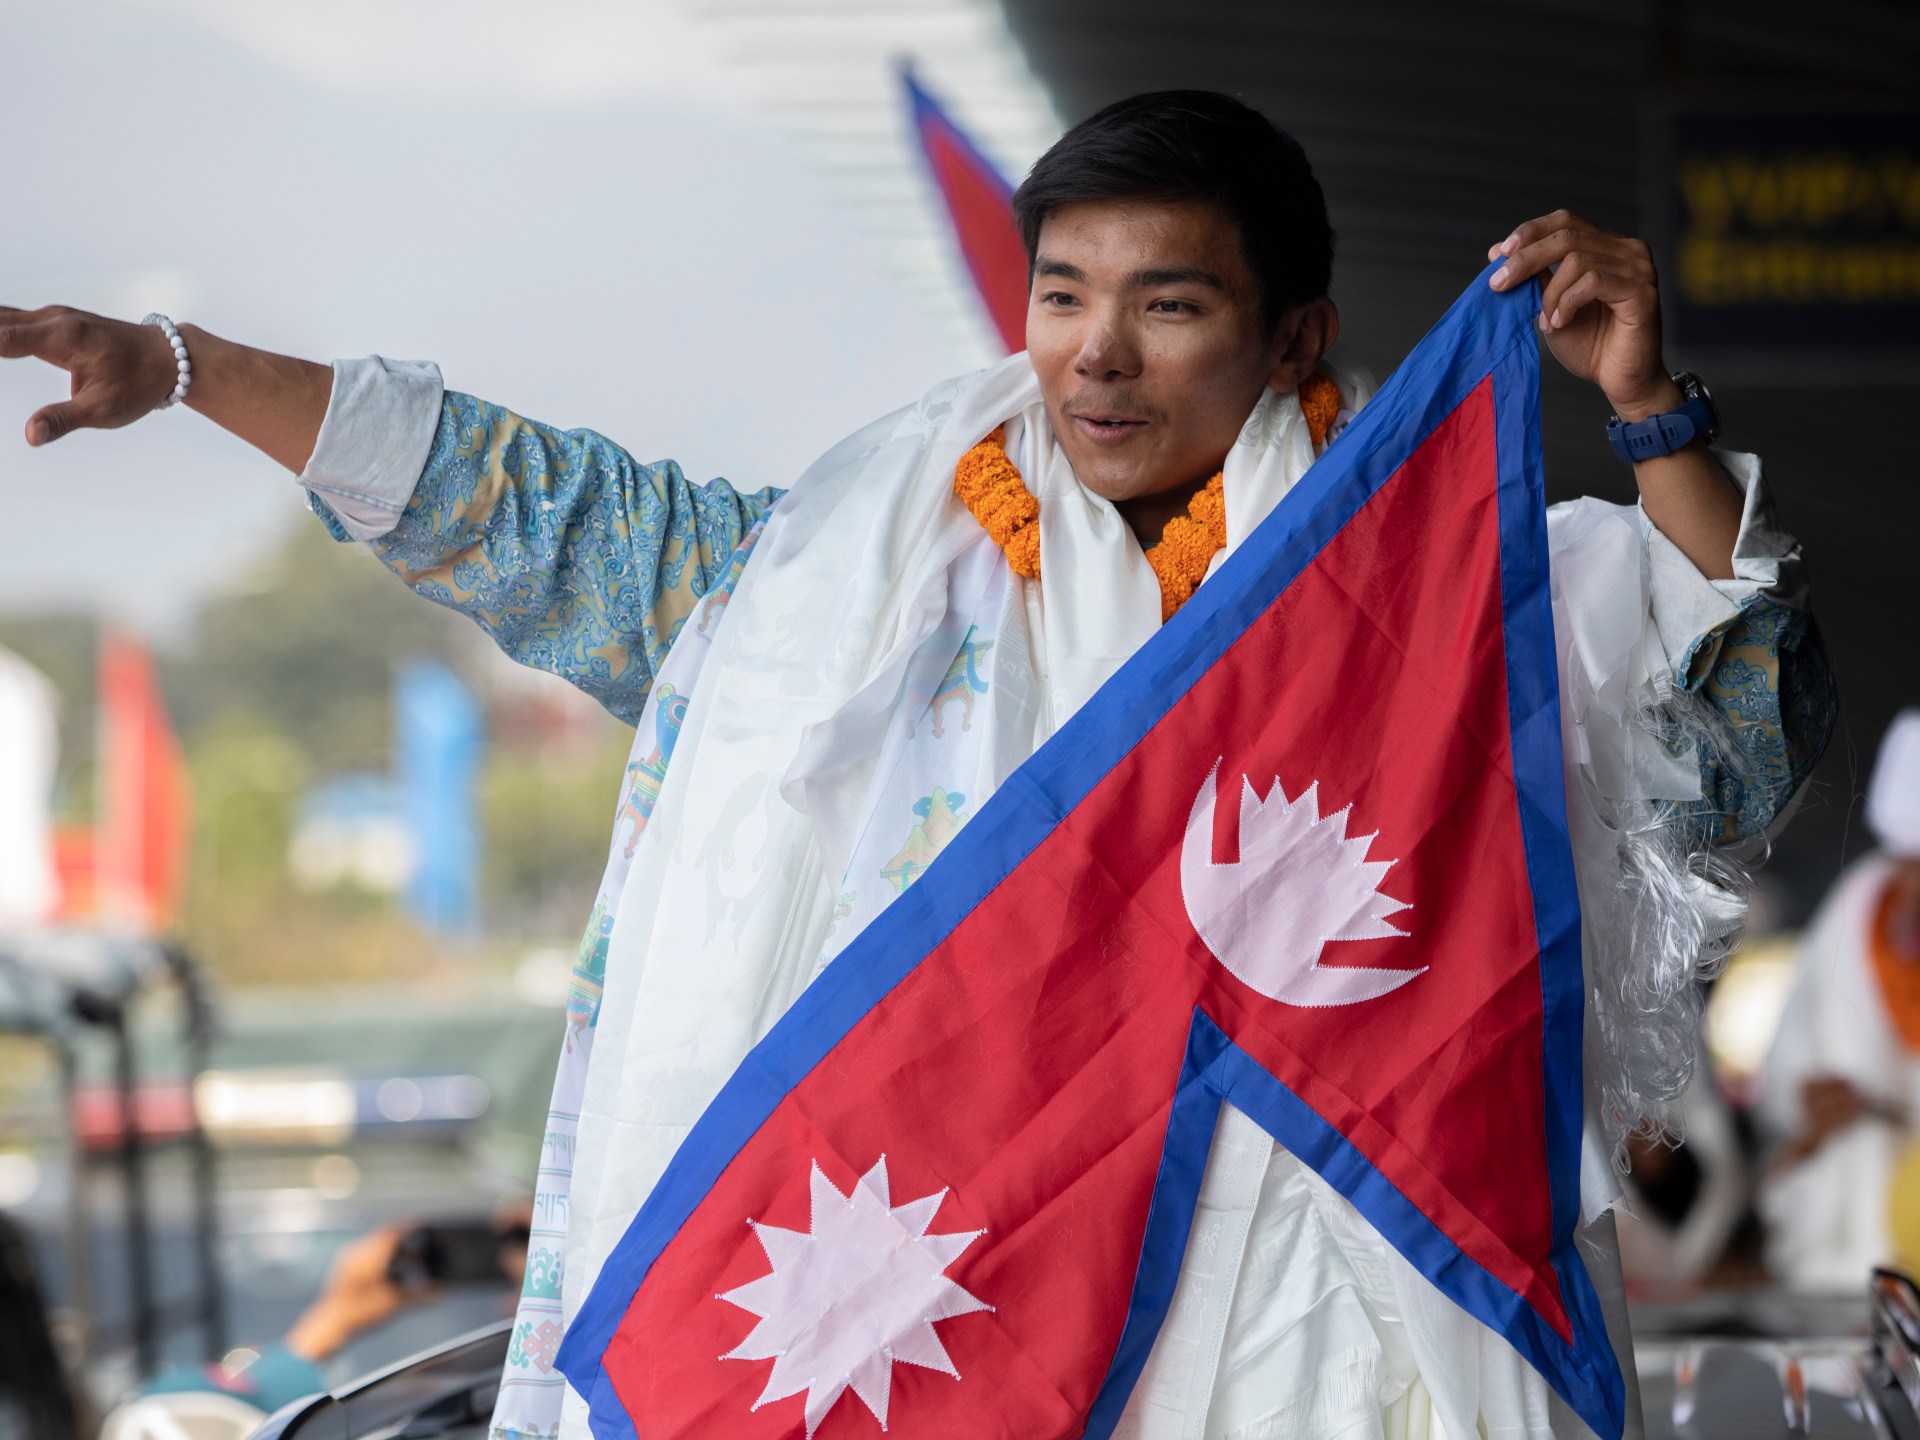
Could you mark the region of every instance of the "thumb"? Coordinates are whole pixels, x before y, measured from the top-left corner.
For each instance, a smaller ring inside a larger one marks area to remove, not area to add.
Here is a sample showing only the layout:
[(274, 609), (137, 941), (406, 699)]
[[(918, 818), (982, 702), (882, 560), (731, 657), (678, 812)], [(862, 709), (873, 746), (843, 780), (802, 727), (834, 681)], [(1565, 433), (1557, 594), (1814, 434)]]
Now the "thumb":
[(102, 398), (96, 391), (83, 391), (69, 400), (44, 407), (29, 417), (25, 435), (30, 446), (39, 447), (50, 443), (77, 429), (104, 427), (107, 417)]

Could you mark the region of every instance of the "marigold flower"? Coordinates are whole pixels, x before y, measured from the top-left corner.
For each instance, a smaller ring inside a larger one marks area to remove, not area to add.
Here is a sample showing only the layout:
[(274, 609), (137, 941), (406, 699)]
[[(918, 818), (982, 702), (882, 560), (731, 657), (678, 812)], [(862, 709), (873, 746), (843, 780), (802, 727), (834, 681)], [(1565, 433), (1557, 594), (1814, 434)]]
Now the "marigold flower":
[(1341, 399), (1337, 384), (1322, 371), (1314, 370), (1300, 383), (1297, 393), (1315, 451), (1324, 446), (1329, 431), (1341, 408)]
[(1173, 517), (1163, 529), (1161, 541), (1145, 554), (1161, 588), (1163, 623), (1172, 617), (1200, 585), (1215, 554), (1224, 546), (1226, 537), (1223, 475), (1218, 473), (1190, 500), (1187, 515)]
[[(952, 490), (1006, 555), (1011, 569), (1026, 579), (1040, 576), (1039, 507), (1005, 449), (1005, 430), (1001, 426), (968, 451), (956, 465)], [(1164, 528), (1159, 542), (1145, 553), (1161, 587), (1163, 623), (1172, 617), (1197, 589), (1217, 552), (1226, 544), (1223, 474), (1217, 473), (1191, 498), (1186, 515), (1173, 517)], [(1337, 383), (1318, 369), (1301, 382), (1297, 393), (1315, 451), (1322, 447), (1342, 405)]]
[(1027, 579), (1039, 578), (1039, 504), (1025, 487), (1017, 468), (1004, 449), (1005, 430), (999, 427), (968, 451), (956, 465), (953, 489), (981, 525), (1008, 556), (1010, 568)]

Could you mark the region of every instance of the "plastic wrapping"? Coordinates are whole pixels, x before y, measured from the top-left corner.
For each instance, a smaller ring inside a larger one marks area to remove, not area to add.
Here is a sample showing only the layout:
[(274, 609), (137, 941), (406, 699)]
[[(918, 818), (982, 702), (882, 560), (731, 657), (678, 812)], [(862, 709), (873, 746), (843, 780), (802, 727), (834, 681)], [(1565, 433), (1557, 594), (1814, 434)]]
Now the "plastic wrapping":
[(1569, 770), (1568, 821), (1581, 894), (1587, 995), (1586, 1054), (1590, 1115), (1617, 1171), (1624, 1172), (1628, 1137), (1679, 1138), (1678, 1103), (1694, 1077), (1705, 979), (1722, 967), (1744, 921), (1751, 882), (1744, 866), (1711, 845), (1712, 819), (1699, 814), (1703, 762), (1739, 777), (1748, 767), (1724, 717), (1707, 700), (1680, 685), (1662, 626), (1690, 644), (1705, 627), (1727, 623), (1738, 611), (1733, 600), (1686, 563), (1652, 565), (1650, 525), (1638, 510), (1588, 499), (1557, 506), (1548, 512), (1565, 752)]
[[(1591, 1087), (1616, 1167), (1625, 1170), (1625, 1141), (1631, 1137), (1679, 1139), (1678, 1103), (1694, 1078), (1705, 982), (1719, 973), (1738, 938), (1747, 910), (1752, 878), (1744, 865), (1708, 842), (1709, 826), (1672, 799), (1603, 800), (1588, 786), (1586, 796), (1595, 821), (1612, 837), (1615, 859), (1609, 884), (1589, 886), (1585, 932), (1589, 997), (1587, 1053)], [(1696, 694), (1675, 690), (1640, 714), (1639, 725), (1667, 747), (1711, 755), (1716, 765), (1738, 772), (1743, 760), (1718, 712)]]

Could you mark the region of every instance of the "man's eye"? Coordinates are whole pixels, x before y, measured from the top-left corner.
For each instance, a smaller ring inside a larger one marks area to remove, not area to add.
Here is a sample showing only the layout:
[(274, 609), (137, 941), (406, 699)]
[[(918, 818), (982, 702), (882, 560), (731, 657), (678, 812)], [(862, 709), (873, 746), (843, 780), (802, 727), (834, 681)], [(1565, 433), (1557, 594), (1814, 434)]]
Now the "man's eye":
[(1046, 292), (1041, 297), (1041, 304), (1051, 306), (1063, 306), (1075, 303), (1074, 297), (1064, 292)]
[(1187, 302), (1171, 299), (1162, 299), (1151, 303), (1150, 310), (1158, 313), (1171, 314), (1178, 314), (1191, 313), (1192, 307)]

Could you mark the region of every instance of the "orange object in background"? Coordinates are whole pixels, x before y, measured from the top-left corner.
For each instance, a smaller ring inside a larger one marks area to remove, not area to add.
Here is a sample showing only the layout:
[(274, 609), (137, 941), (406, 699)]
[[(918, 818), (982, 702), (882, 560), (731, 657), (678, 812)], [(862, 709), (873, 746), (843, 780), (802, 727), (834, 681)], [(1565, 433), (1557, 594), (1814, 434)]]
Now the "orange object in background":
[(1869, 934), (1871, 958), (1888, 1015), (1908, 1052), (1920, 1053), (1920, 957), (1907, 953), (1897, 941), (1893, 932), (1893, 919), (1899, 898), (1898, 884), (1896, 880), (1887, 885), (1876, 906)]
[(54, 917), (57, 922), (69, 924), (86, 920), (97, 914), (95, 833), (91, 827), (74, 824), (57, 824), (53, 833), (53, 860), (59, 887), (59, 901)]
[(184, 762), (145, 645), (130, 637), (107, 630), (101, 638), (98, 691), (99, 789), (96, 824), (91, 833), (64, 827), (56, 836), (56, 865), (62, 884), (62, 921), (98, 923), (150, 933), (165, 929), (174, 920), (185, 876), (192, 796)]

